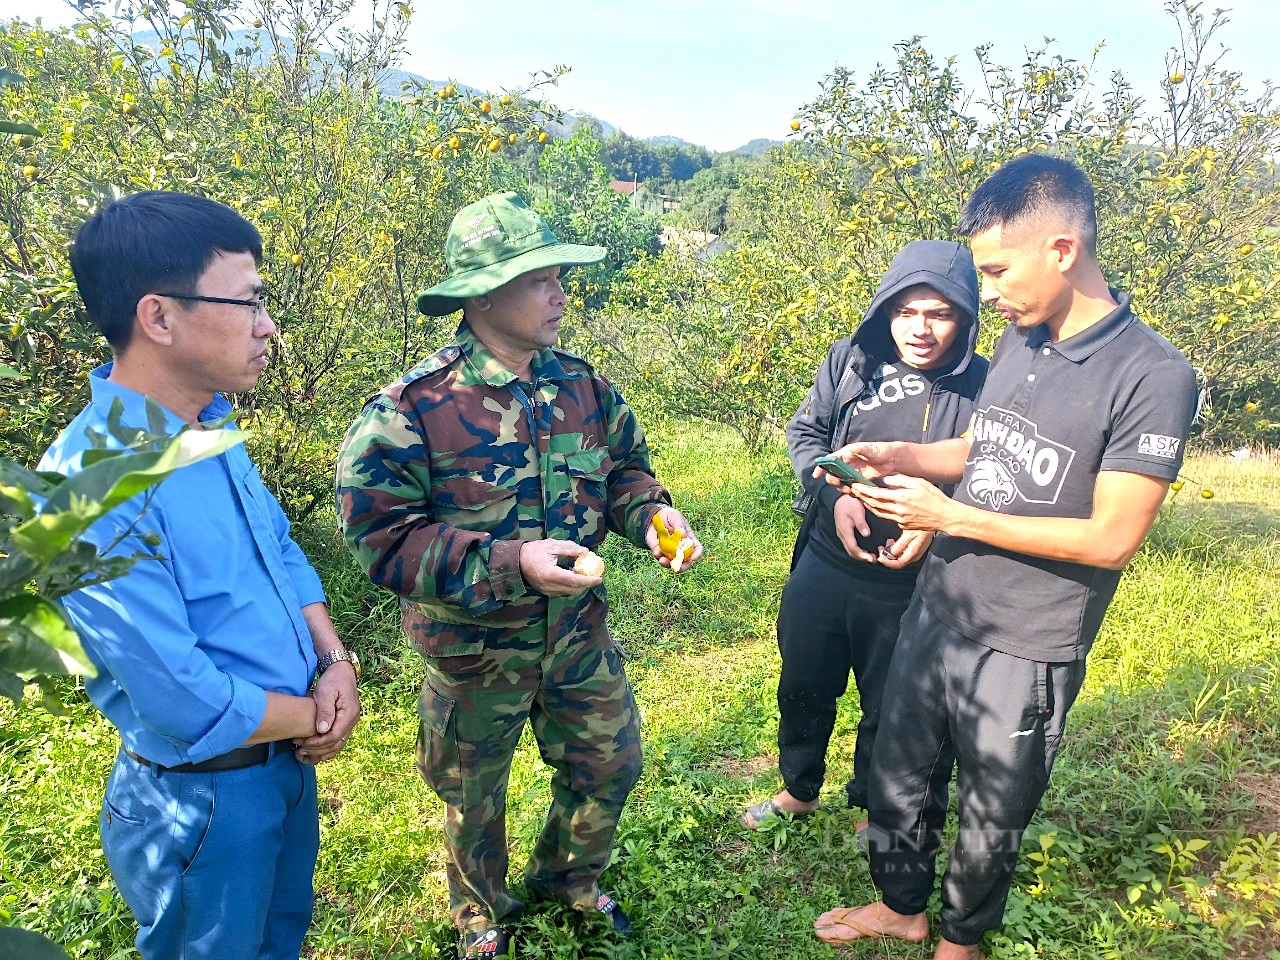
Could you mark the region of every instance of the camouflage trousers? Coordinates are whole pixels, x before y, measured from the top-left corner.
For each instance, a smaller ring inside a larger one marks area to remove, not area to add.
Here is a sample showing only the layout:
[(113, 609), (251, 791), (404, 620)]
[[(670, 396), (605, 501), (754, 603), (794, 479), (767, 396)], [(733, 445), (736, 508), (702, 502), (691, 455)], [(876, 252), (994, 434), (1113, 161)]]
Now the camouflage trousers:
[(418, 771), (446, 806), (447, 875), (451, 916), (459, 929), (482, 927), (518, 915), (524, 904), (509, 894), (506, 822), (507, 786), (513, 755), (527, 719), (531, 724), (543, 759), (553, 770), (551, 807), (525, 870), (526, 885), (536, 897), (559, 900), (587, 912), (595, 907), (599, 878), (610, 859), (615, 832), (625, 801), (641, 772), (641, 749), (637, 707), (618, 651), (601, 615), (593, 625), (571, 617), (575, 629), (560, 633), (545, 622), (525, 628), (480, 631), (488, 635), (482, 652), (470, 656), (427, 657), (426, 677), (419, 700)]

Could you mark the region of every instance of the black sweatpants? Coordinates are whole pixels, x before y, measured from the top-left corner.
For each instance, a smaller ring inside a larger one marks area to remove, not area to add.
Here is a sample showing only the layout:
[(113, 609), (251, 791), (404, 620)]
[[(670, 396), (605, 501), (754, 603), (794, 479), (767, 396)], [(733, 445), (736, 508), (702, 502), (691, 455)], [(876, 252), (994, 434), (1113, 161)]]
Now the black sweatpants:
[(777, 625), (782, 667), (777, 696), (780, 715), (778, 738), (780, 769), (786, 788), (798, 801), (816, 800), (824, 780), (826, 752), (837, 714), (837, 701), (846, 691), (850, 669), (854, 672), (862, 714), (857, 731), (853, 778), (846, 787), (851, 805), (867, 807), (872, 751), (880, 721), (881, 698), (899, 630), (899, 621), (909, 605), (915, 581), (889, 582), (857, 577), (828, 564), (810, 548), (804, 549), (783, 591)]
[(952, 756), (957, 764), (959, 835), (942, 884), (941, 933), (946, 939), (961, 945), (979, 944), (986, 930), (1000, 926), (1023, 834), (1045, 791), (1068, 715), (1085, 675), (1085, 662), (1041, 663), (1000, 652), (967, 638), (930, 613), (922, 590), (903, 617), (901, 632), (885, 691), (881, 724), (872, 765), (869, 846), (871, 874), (887, 906), (903, 915), (923, 912), (935, 883), (935, 860), (943, 833)]

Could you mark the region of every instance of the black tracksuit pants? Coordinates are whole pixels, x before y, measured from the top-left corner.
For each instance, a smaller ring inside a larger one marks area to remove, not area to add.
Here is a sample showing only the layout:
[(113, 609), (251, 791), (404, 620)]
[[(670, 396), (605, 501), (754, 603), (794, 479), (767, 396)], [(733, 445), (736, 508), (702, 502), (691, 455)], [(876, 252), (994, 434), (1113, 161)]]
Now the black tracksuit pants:
[(868, 839), (872, 876), (887, 906), (901, 914), (923, 913), (934, 885), (935, 861), (943, 833), (952, 760), (958, 766), (959, 835), (942, 884), (941, 932), (944, 938), (961, 945), (979, 944), (986, 930), (1000, 926), (1023, 834), (1045, 791), (1068, 715), (1085, 675), (1085, 662), (1042, 663), (999, 652), (962, 635), (928, 611), (927, 583), (921, 589), (906, 613), (884, 693), (884, 706), (872, 765)]
[(847, 689), (850, 670), (854, 672), (862, 714), (857, 731), (853, 778), (846, 787), (851, 806), (868, 807), (872, 751), (880, 721), (881, 698), (898, 634), (900, 620), (910, 601), (915, 581), (891, 582), (857, 577), (832, 566), (807, 546), (801, 554), (783, 591), (777, 624), (782, 667), (777, 696), (780, 715), (778, 738), (780, 769), (786, 788), (797, 800), (810, 801), (818, 798), (825, 772), (825, 756), (837, 713), (837, 702)]

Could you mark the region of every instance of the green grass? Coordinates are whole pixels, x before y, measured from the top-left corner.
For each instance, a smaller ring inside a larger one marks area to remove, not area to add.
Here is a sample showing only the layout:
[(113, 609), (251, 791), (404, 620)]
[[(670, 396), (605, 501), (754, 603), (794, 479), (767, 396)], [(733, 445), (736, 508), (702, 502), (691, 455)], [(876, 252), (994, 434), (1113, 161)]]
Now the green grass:
[[(1280, 536), (1276, 532), (1280, 471), (1274, 461), (1201, 457), (1187, 464), (1188, 479), (1125, 578), (1095, 650), (1043, 810), (1029, 833), (1003, 931), (987, 939), (991, 958), (1280, 958)], [(750, 836), (736, 824), (741, 807), (776, 790), (774, 686), (779, 668), (772, 623), (796, 528), (789, 506), (794, 481), (779, 449), (753, 460), (724, 432), (689, 430), (664, 435), (656, 446), (656, 466), (702, 534), (709, 556), (678, 581), (624, 544), (607, 547), (613, 630), (631, 656), (629, 668), (643, 712), (646, 770), (624, 816), (608, 881), (643, 931), (625, 944), (601, 939), (559, 909), (535, 914), (521, 924), (521, 957), (828, 958), (836, 954), (813, 937), (810, 922), (823, 909), (872, 897), (865, 859), (853, 846), (841, 785), (850, 770), (858, 709), (854, 694), (843, 703), (829, 759), (832, 780), (818, 816)], [(321, 769), (322, 843), (311, 957), (450, 956), (439, 804), (411, 767), (420, 663), (400, 639), (395, 601), (368, 588), (329, 531), (316, 529), (306, 538), (326, 580), (339, 629), (368, 661), (364, 719), (345, 754)], [(98, 848), (95, 812), (117, 741), (80, 693), (69, 690), (70, 717), (50, 717), (29, 700), (20, 711), (0, 706), (0, 920), (42, 930), (84, 958), (128, 957), (133, 931)], [(513, 877), (517, 878), (548, 802), (547, 773), (527, 735), (513, 769), (509, 816)], [(871, 942), (845, 952), (847, 956), (926, 958), (932, 948)], [(1214, 489), (1213, 500), (1201, 499), (1198, 483)]]

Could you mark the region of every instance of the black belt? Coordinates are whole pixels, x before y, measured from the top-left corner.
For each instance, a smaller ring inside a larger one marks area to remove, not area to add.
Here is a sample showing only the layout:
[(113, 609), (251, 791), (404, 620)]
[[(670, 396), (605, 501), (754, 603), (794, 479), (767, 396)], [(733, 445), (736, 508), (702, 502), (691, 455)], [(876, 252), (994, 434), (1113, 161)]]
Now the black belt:
[(293, 739), (284, 739), (279, 741), (256, 744), (239, 748), (203, 761), (169, 766), (158, 764), (124, 748), (126, 755), (136, 762), (147, 767), (153, 767), (161, 772), (215, 772), (235, 770), (266, 763), (273, 755), (285, 752), (291, 752), (295, 749)]

